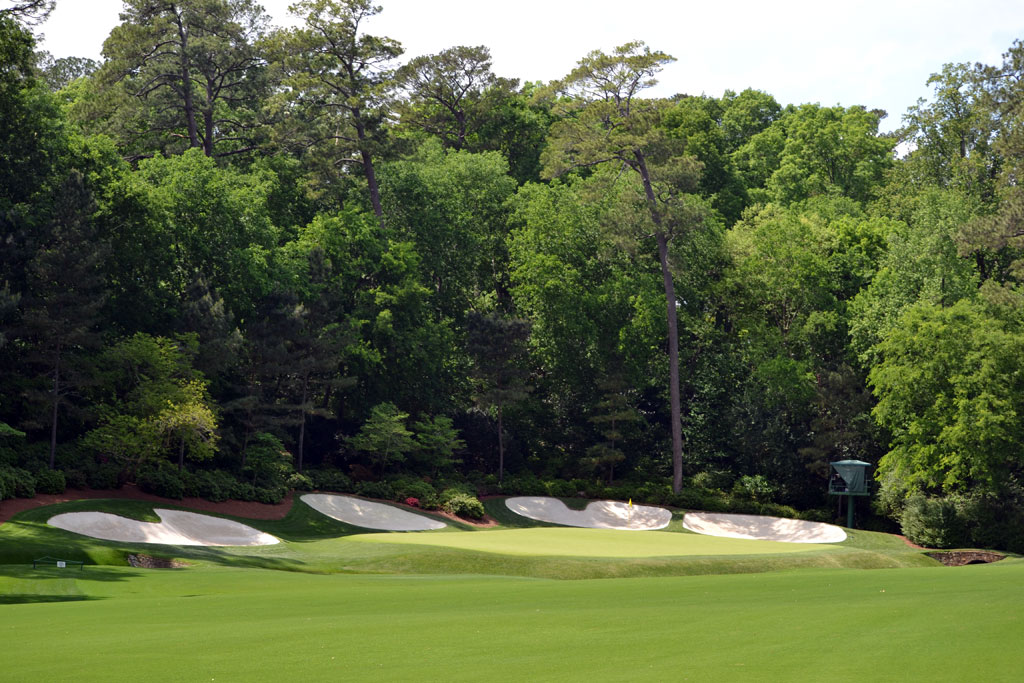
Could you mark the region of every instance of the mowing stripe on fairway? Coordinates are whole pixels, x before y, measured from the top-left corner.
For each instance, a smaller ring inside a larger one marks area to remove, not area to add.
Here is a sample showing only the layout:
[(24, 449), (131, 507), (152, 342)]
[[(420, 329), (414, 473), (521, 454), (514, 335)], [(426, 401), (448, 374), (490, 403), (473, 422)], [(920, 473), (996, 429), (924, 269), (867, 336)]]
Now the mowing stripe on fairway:
[(827, 550), (834, 546), (815, 544), (797, 544), (651, 531), (637, 532), (617, 530), (543, 527), (537, 528), (486, 531), (458, 534), (364, 534), (345, 538), (345, 542), (364, 543), (383, 543), (440, 546), (484, 552), (511, 555), (636, 558), (648, 557), (777, 554)]

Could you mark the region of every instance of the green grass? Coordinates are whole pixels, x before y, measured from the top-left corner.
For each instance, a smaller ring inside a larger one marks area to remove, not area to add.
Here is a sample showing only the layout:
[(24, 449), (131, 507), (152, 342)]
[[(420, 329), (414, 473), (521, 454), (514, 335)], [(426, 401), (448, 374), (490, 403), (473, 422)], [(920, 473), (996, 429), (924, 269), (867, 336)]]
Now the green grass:
[(572, 528), (535, 528), (529, 529), (497, 530), (471, 534), (369, 534), (353, 536), (350, 541), (365, 543), (387, 543), (426, 546), (437, 546), (510, 555), (627, 558), (674, 556), (702, 556), (780, 554), (799, 552), (820, 552), (834, 549), (828, 545), (800, 544), (750, 540), (740, 540), (692, 534), (678, 534), (656, 531), (636, 532), (602, 529)]
[(0, 633), (4, 641), (4, 680), (54, 680), (106, 681), (115, 679), (251, 681), (274, 680), (624, 681), (977, 680), (1015, 680), (1024, 661), (1018, 642), (1024, 634), (1024, 562), (1011, 559), (997, 564), (954, 569), (816, 570), (761, 574), (582, 581), (555, 581), (517, 578), (318, 575), (217, 567), (157, 571), (89, 567), (82, 578), (46, 578), (23, 568), (0, 578), (0, 592), (35, 590), (53, 600), (4, 605)]
[[(890, 535), (855, 530), (842, 545), (814, 546), (713, 538), (682, 531), (677, 518), (666, 533), (557, 528), (513, 520), (496, 530), (373, 533), (326, 518), (298, 501), (283, 521), (240, 520), (282, 538), (281, 545), (250, 548), (184, 548), (99, 541), (49, 527), (44, 522), (59, 511), (96, 510), (155, 520), (149, 502), (91, 500), (29, 510), (0, 527), (0, 638), (4, 644), (0, 679), (102, 681), (123, 678), (169, 681), (356, 680), (544, 681), (943, 680), (1016, 680), (1024, 657), (1017, 645), (1024, 633), (1024, 560), (1013, 558), (994, 564), (947, 569)], [(186, 570), (139, 570), (123, 566), (126, 552), (139, 552), (189, 561)], [(89, 561), (85, 569), (30, 568), (31, 559), (45, 555)]]

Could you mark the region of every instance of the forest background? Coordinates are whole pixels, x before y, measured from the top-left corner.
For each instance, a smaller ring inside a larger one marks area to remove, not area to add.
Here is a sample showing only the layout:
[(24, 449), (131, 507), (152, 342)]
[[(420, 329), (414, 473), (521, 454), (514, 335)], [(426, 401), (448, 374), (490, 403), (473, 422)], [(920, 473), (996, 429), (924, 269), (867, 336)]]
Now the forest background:
[(1024, 45), (1014, 41), (999, 64), (937, 64), (930, 97), (904, 112), (899, 130), (879, 133), (883, 110), (785, 103), (755, 89), (710, 96), (644, 97), (671, 57), (639, 42), (588, 55), (561, 81), (527, 83), (493, 74), (487, 47), (462, 45), (403, 62), (400, 43), (371, 33), (378, 8), (363, 0), (302, 0), (294, 5), (301, 24), (278, 30), (251, 0), (128, 0), (99, 62), (38, 52), (33, 32), (53, 2), (25, 0), (0, 11), (0, 446), (0, 498), (74, 486), (111, 487), (131, 480), (161, 495), (278, 500), (288, 488), (323, 488), (436, 506), (487, 492), (625, 497), (685, 507), (832, 517), (827, 491), (830, 461), (855, 458), (870, 463), (876, 478), (870, 525), (897, 519), (912, 537), (932, 544), (1024, 548), (1024, 491), (1020, 484), (1024, 404), (1024, 301), (1021, 296), (1024, 201), (1017, 181), (1024, 149)]

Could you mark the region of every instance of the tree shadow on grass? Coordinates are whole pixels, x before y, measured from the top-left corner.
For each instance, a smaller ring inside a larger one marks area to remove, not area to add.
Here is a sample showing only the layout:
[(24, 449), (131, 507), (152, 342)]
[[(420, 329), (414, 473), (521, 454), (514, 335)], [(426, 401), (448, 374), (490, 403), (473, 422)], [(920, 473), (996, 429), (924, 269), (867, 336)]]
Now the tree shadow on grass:
[(37, 594), (12, 593), (10, 594), (0, 594), (0, 605), (44, 603), (84, 601), (100, 600), (104, 598), (94, 596), (82, 595), (59, 595)]
[[(0, 577), (6, 577), (16, 579), (67, 579), (109, 582), (130, 580), (133, 576), (131, 572), (121, 568), (106, 565), (86, 564), (81, 568), (77, 567), (57, 568), (52, 566), (33, 568), (30, 561), (24, 564), (0, 564)], [(1, 599), (5, 594), (0, 594)]]

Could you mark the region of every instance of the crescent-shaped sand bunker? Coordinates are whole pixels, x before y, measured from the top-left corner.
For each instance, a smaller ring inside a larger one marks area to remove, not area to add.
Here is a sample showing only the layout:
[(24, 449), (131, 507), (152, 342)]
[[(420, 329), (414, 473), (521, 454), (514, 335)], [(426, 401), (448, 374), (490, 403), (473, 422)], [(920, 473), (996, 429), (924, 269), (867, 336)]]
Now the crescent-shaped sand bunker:
[(162, 521), (158, 523), (141, 521), (103, 512), (75, 512), (58, 514), (47, 521), (49, 525), (71, 532), (99, 539), (126, 542), (189, 546), (259, 546), (279, 543), (279, 539), (247, 525), (227, 519), (178, 510), (153, 509)]
[(683, 521), (684, 528), (699, 534), (732, 538), (776, 541), (794, 543), (838, 543), (846, 540), (847, 534), (843, 529), (832, 524), (767, 516), (700, 512), (685, 513)]
[(664, 508), (641, 505), (634, 505), (617, 501), (594, 501), (589, 503), (584, 510), (573, 510), (567, 507), (563, 501), (550, 497), (523, 497), (511, 497), (505, 500), (506, 507), (517, 514), (538, 521), (583, 528), (630, 530), (652, 530), (666, 528), (671, 520), (671, 512)]
[(369, 501), (349, 496), (329, 494), (305, 494), (300, 497), (301, 501), (324, 515), (345, 523), (365, 528), (389, 531), (421, 531), (441, 529), (448, 526), (442, 522), (388, 505)]

